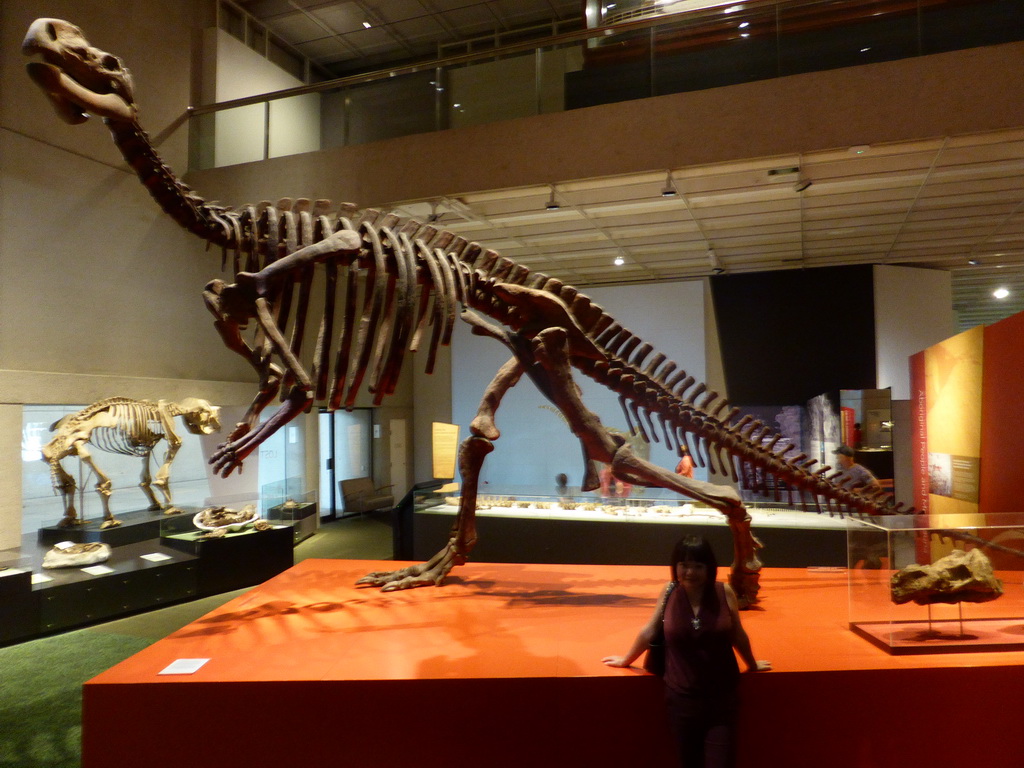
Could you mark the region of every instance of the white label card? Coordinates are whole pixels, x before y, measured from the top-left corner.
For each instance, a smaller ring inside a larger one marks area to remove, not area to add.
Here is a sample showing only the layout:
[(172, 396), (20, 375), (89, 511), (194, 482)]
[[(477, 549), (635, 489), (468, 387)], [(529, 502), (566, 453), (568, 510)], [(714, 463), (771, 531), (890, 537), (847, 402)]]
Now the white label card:
[(95, 565), (93, 566), (85, 567), (80, 570), (85, 573), (96, 576), (114, 573), (113, 569), (104, 565)]
[(210, 660), (207, 658), (199, 658), (195, 659), (177, 659), (158, 673), (161, 675), (176, 675), (193, 674)]
[(172, 558), (168, 555), (163, 553), (148, 553), (150, 554), (141, 555), (140, 558), (148, 561), (155, 562), (159, 562), (169, 560)]

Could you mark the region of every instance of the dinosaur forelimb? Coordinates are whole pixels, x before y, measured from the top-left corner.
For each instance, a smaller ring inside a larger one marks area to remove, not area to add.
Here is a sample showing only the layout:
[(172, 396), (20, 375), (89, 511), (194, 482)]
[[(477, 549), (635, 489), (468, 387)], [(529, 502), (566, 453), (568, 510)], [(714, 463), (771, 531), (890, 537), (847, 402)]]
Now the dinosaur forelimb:
[(475, 512), (480, 469), (487, 454), (494, 450), (490, 440), (474, 435), (464, 440), (459, 449), (459, 467), (463, 481), (458, 512), (447, 544), (426, 563), (407, 567), (395, 571), (373, 572), (360, 579), (356, 584), (382, 587), (382, 591), (393, 591), (423, 586), (440, 585), (454, 566), (464, 564), (476, 542)]
[(293, 273), (298, 267), (318, 262), (347, 253), (351, 254), (358, 253), (363, 240), (358, 232), (350, 230), (340, 230), (318, 242), (294, 251), (287, 256), (271, 263), (257, 273), (238, 272), (236, 279), (240, 285), (251, 284), (259, 297), (268, 298), (272, 297), (274, 285), (281, 279)]
[[(270, 419), (258, 425), (255, 429), (246, 429), (238, 439), (233, 438), (220, 445), (209, 461), (216, 473), (226, 478), (234, 469), (240, 467), (245, 458), (279, 429), (305, 410), (312, 397), (311, 391), (298, 387), (294, 387), (283, 404)], [(245, 425), (241, 424), (235, 429), (236, 434)]]
[(393, 571), (381, 571), (371, 572), (357, 581), (356, 585), (377, 586), (384, 592), (396, 591), (424, 586), (440, 586), (455, 564), (455, 541), (450, 539), (446, 546), (436, 554), (426, 563), (411, 566)]

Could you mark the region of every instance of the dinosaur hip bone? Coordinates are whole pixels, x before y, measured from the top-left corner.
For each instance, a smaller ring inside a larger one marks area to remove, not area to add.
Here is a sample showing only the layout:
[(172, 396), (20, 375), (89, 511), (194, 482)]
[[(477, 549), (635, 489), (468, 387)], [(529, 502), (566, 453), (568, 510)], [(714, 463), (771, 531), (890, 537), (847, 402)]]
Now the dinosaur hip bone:
[[(429, 562), (390, 573), (371, 574), (362, 581), (387, 590), (441, 583), (453, 567), (468, 558), (476, 540), (476, 487), (483, 462), (499, 435), (494, 416), (504, 394), (525, 374), (567, 419), (584, 453), (584, 491), (597, 487), (596, 462), (608, 463), (615, 477), (629, 483), (667, 488), (711, 505), (727, 515), (736, 549), (731, 579), (741, 604), (757, 600), (758, 544), (750, 530), (750, 521), (736, 490), (678, 476), (636, 456), (621, 436), (613, 435), (581, 401), (573, 371), (591, 378), (618, 394), (627, 421), (646, 438), (658, 439), (657, 419), (668, 442), (690, 449), (699, 465), (734, 479), (771, 475), (783, 479), (791, 491), (825, 500), (841, 512), (887, 513), (888, 500), (837, 485), (775, 449), (765, 425), (734, 422), (736, 408), (722, 416), (726, 402), (621, 325), (579, 291), (449, 232), (390, 214), (356, 210), (347, 204), (331, 215), (327, 201), (289, 200), (231, 209), (208, 203), (175, 177), (159, 157), (138, 121), (131, 78), (119, 59), (92, 46), (76, 26), (53, 18), (32, 23), (22, 49), (45, 60), (28, 65), (30, 74), (66, 121), (78, 123), (91, 113), (103, 118), (122, 154), (164, 211), (183, 227), (221, 250), (232, 277), (210, 281), (202, 295), (225, 345), (253, 366), (260, 387), (242, 420), (210, 459), (216, 472), (227, 476), (272, 434), (316, 403), (331, 409), (352, 407), (364, 383), (376, 405), (394, 391), (406, 353), (426, 348), (426, 371), (432, 372), (439, 347), (449, 345), (456, 316), (472, 324), (474, 333), (493, 337), (507, 346), (513, 355), (489, 386), (458, 454), (464, 489), (450, 540)], [(305, 344), (308, 315), (312, 306), (323, 306), (315, 344)], [(260, 412), (279, 395), (284, 405), (268, 420), (260, 424)]]

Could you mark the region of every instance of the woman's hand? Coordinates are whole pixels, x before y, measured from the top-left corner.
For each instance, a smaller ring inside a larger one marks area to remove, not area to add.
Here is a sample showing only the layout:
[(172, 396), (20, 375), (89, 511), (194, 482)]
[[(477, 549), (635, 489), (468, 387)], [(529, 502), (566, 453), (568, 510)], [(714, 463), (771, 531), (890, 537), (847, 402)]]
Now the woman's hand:
[(611, 667), (626, 668), (630, 666), (625, 656), (607, 656), (602, 659), (603, 663)]
[(769, 671), (772, 669), (772, 665), (770, 661), (764, 660), (756, 660), (755, 664), (747, 669), (748, 672), (758, 672)]

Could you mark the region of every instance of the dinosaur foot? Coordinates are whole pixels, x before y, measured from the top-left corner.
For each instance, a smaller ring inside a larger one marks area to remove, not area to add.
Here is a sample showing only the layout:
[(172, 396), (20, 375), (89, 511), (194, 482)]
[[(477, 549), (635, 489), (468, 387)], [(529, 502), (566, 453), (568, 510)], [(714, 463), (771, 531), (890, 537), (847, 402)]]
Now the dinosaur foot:
[(376, 586), (385, 592), (395, 591), (427, 586), (440, 586), (458, 560), (453, 542), (449, 541), (448, 545), (427, 562), (392, 571), (371, 572), (357, 581), (357, 585)]
[(122, 524), (121, 521), (113, 518), (106, 520), (100, 525), (101, 529), (107, 529), (119, 526)]
[(57, 527), (63, 529), (74, 528), (78, 526), (84, 521), (77, 517), (70, 518), (66, 517), (61, 519), (57, 525)]
[(170, 506), (162, 510), (164, 515), (174, 515), (182, 513), (181, 509), (174, 506)]

